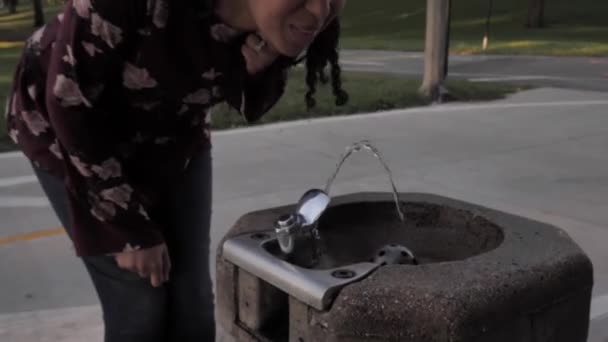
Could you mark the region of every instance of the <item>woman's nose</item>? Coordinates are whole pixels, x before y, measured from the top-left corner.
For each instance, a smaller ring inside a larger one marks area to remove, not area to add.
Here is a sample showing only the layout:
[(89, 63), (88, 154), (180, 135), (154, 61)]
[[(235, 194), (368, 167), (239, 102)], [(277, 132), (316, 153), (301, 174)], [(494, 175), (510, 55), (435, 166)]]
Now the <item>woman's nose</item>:
[(317, 20), (319, 24), (324, 23), (328, 16), (329, 16), (331, 5), (332, 0), (306, 0), (306, 7), (307, 11), (314, 15)]

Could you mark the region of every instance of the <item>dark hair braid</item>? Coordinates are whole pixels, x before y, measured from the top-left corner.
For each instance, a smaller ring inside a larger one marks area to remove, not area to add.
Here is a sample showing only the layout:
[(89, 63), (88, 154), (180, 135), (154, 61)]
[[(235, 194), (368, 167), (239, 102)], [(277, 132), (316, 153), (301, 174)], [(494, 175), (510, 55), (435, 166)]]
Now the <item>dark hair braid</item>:
[(322, 84), (326, 84), (329, 80), (325, 72), (328, 63), (330, 67), (331, 83), (336, 105), (341, 106), (347, 103), (348, 99), (348, 94), (342, 89), (341, 68), (339, 64), (339, 57), (338, 48), (340, 32), (340, 23), (337, 17), (328, 24), (328, 25), (315, 39), (308, 49), (306, 55), (306, 82), (309, 88), (306, 94), (306, 103), (309, 110), (313, 108), (316, 104), (314, 96), (318, 82), (321, 81)]

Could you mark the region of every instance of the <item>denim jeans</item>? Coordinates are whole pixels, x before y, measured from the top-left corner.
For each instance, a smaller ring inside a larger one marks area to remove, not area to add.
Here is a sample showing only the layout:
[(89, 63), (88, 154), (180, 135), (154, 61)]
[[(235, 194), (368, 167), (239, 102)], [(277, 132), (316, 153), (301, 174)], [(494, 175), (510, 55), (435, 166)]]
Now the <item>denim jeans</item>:
[[(174, 342), (211, 342), (215, 341), (214, 302), (209, 265), (210, 247), (211, 185), (211, 151), (205, 150), (192, 159), (182, 178), (174, 188), (169, 190), (166, 202), (162, 206), (170, 226), (165, 236), (172, 263), (170, 281), (160, 288), (152, 287), (149, 280), (141, 278), (135, 273), (119, 268), (113, 256), (87, 256), (82, 259), (95, 287), (102, 307), (106, 342)], [(35, 172), (58, 217), (71, 237), (71, 229), (65, 188), (62, 181), (44, 171), (34, 167)]]

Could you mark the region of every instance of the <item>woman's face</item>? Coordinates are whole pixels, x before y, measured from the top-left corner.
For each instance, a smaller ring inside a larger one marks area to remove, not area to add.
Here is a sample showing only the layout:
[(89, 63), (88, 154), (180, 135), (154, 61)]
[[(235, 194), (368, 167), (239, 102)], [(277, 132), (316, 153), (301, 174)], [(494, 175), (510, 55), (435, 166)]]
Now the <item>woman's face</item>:
[(316, 36), (323, 28), (326, 23), (341, 12), (347, 0), (249, 0), (251, 14), (257, 28), (258, 32), (265, 41), (280, 53), (287, 56), (297, 56), (310, 45)]

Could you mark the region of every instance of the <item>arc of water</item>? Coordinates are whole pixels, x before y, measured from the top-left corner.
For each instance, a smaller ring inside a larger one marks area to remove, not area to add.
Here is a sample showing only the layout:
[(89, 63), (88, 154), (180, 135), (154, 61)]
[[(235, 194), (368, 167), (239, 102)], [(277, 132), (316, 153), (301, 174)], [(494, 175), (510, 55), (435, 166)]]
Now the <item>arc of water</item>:
[(395, 202), (397, 212), (401, 221), (404, 221), (404, 215), (399, 204), (400, 202), (398, 193), (392, 177), (392, 172), (376, 147), (368, 140), (364, 139), (353, 144), (346, 149), (346, 151), (340, 159), (334, 172), (328, 180), (326, 184), (325, 193), (330, 194), (331, 187), (343, 165), (348, 158), (354, 153), (362, 151), (370, 151), (382, 165), (387, 173), (392, 188), (393, 198)]

